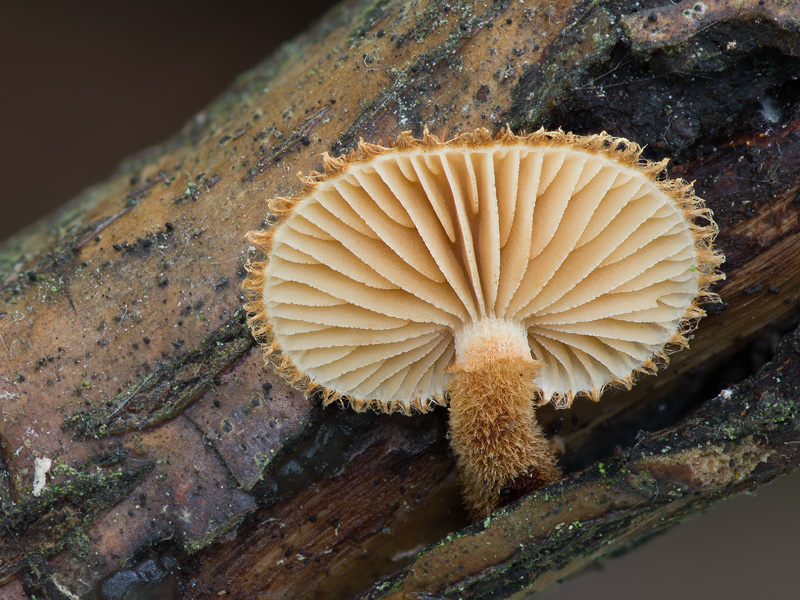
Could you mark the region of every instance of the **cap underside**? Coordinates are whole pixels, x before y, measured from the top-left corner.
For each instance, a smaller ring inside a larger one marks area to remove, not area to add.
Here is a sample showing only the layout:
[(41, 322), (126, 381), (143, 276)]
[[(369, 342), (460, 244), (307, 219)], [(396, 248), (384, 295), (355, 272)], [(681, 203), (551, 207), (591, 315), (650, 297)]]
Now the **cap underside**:
[(581, 391), (594, 398), (609, 383), (629, 385), (634, 371), (653, 369), (653, 357), (663, 357), (667, 344), (683, 345), (686, 321), (703, 315), (694, 302), (713, 277), (720, 260), (708, 247), (713, 233), (691, 222), (704, 209), (687, 184), (657, 180), (664, 166), (638, 163), (639, 148), (629, 143), (616, 157), (607, 136), (593, 142), (572, 135), (583, 143), (509, 143), (508, 139), (480, 144), (415, 145), (378, 152), (314, 183), (275, 230), (263, 277), (262, 300), (276, 344), (297, 370), (334, 393), (389, 410), (426, 409), (431, 402), (441, 402), (455, 355), (454, 337), (465, 325), (488, 319), (505, 320), (525, 328), (532, 355), (545, 364), (535, 381), (543, 400), (566, 406)]

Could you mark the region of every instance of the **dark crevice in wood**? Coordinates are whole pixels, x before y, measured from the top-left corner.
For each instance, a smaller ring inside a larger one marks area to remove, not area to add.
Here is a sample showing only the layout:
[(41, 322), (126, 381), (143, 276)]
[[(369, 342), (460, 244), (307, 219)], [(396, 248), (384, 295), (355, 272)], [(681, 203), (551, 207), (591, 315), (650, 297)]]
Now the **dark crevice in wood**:
[(677, 424), (702, 407), (704, 402), (716, 397), (723, 391), (757, 374), (760, 369), (773, 360), (781, 338), (793, 331), (800, 323), (800, 315), (796, 314), (787, 319), (768, 325), (734, 351), (730, 351), (690, 371), (668, 389), (660, 391), (657, 398), (628, 412), (603, 422), (600, 435), (595, 435), (582, 444), (570, 448), (560, 461), (566, 472), (576, 472), (598, 461), (615, 454), (619, 449), (632, 446), (649, 432), (658, 431)]

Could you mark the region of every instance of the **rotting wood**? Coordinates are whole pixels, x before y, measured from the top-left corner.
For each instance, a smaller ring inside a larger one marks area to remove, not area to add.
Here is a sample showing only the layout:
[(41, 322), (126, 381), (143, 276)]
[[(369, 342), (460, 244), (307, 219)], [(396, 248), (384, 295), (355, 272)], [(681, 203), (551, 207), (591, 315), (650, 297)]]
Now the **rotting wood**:
[[(652, 532), (655, 514), (672, 522), (718, 498), (748, 489), (797, 464), (796, 399), (770, 377), (797, 373), (792, 337), (769, 368), (736, 388), (727, 405), (706, 390), (691, 394), (668, 421), (645, 418), (674, 386), (697, 391), (702, 374), (776, 320), (796, 318), (800, 262), (800, 189), (799, 8), (783, 2), (652, 3), (568, 1), (533, 7), (514, 2), (351, 2), (333, 11), (321, 24), (239, 79), (225, 95), (193, 119), (176, 138), (121, 166), (119, 174), (75, 199), (60, 212), (0, 246), (0, 400), (3, 410), (0, 494), (5, 535), (0, 544), (4, 565), (0, 595), (36, 594), (47, 598), (90, 597), (100, 580), (152, 556), (177, 557), (186, 598), (342, 597), (411, 561), (440, 560), (443, 548), (464, 548), (488, 537), (507, 543), (526, 531), (526, 518), (547, 512), (547, 495), (556, 491), (587, 515), (582, 525), (539, 532), (524, 552), (510, 553), (491, 569), (447, 576), (446, 598), (462, 586), (475, 596), (489, 590), (506, 597), (574, 572), (597, 556), (596, 533), (619, 548)], [(566, 445), (566, 465), (596, 464), (560, 485), (523, 498), (485, 525), (467, 529), (443, 436), (445, 411), (412, 419), (320, 409), (266, 370), (244, 336), (225, 341), (226, 328), (239, 324), (240, 284), (248, 251), (242, 235), (266, 222), (265, 198), (299, 191), (294, 172), (319, 169), (321, 151), (344, 150), (359, 138), (388, 141), (403, 130), (457, 133), (483, 126), (495, 131), (508, 121), (514, 128), (563, 127), (583, 134), (603, 129), (647, 145), (647, 158), (675, 157), (669, 174), (692, 180), (717, 217), (728, 280), (717, 289), (727, 304), (703, 321), (692, 343), (661, 376), (642, 380), (631, 394), (618, 393), (547, 417)], [(134, 487), (112, 487), (93, 511), (90, 498), (64, 498), (71, 511), (51, 532), (11, 524), (16, 505), (29, 507), (31, 524), (50, 513), (31, 499), (34, 458), (47, 456), (61, 465), (49, 477), (45, 493), (57, 493), (73, 478), (138, 472)], [(693, 465), (715, 462), (721, 454), (752, 468), (743, 479), (702, 484)], [(651, 481), (667, 486), (700, 485), (699, 502), (680, 496), (631, 508), (635, 498), (652, 499)], [(436, 581), (408, 580), (406, 569), (363, 593), (375, 597), (410, 585), (435, 590)], [(631, 512), (628, 521), (589, 511), (588, 493)], [(664, 436), (684, 430), (698, 444), (684, 445)], [(86, 416), (115, 423), (104, 437)], [(698, 405), (710, 426), (693, 418), (675, 425)], [(635, 434), (646, 424), (662, 431), (636, 441)], [(623, 470), (632, 464), (642, 477), (634, 481)], [(614, 443), (629, 449), (609, 458)]]

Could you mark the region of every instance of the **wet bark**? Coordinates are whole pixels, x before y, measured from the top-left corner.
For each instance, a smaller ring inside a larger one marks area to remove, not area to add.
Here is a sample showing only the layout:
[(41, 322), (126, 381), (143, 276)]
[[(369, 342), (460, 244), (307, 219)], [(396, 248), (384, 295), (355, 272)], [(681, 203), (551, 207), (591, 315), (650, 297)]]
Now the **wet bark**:
[[(664, 3), (567, 1), (535, 6), (514, 2), (352, 1), (251, 71), (174, 138), (121, 166), (119, 173), (0, 247), (0, 458), (0, 596), (12, 598), (123, 598), (132, 580), (191, 598), (411, 597), (423, 592), (439, 597), (502, 598), (530, 594), (727, 496), (752, 488), (797, 466), (800, 459), (800, 343), (795, 332), (800, 281), (800, 101), (800, 11), (791, 3), (752, 0)], [(281, 381), (262, 361), (243, 323), (240, 287), (249, 253), (243, 234), (267, 221), (266, 198), (300, 190), (293, 173), (321, 168), (321, 152), (343, 152), (359, 139), (388, 141), (404, 130), (456, 133), (482, 126), (496, 131), (507, 122), (515, 129), (559, 126), (583, 134), (602, 130), (646, 144), (647, 159), (674, 158), (669, 174), (691, 180), (717, 216), (728, 279), (717, 288), (725, 305), (711, 307), (691, 344), (657, 377), (644, 379), (629, 393), (610, 393), (598, 404), (577, 402), (571, 411), (542, 411), (545, 428), (564, 442), (566, 480), (517, 500), (488, 521), (470, 526), (461, 506), (445, 438), (446, 410), (412, 418), (324, 410)], [(754, 374), (752, 360), (765, 340), (786, 335), (773, 361)], [(36, 458), (53, 461), (41, 495), (32, 493)]]

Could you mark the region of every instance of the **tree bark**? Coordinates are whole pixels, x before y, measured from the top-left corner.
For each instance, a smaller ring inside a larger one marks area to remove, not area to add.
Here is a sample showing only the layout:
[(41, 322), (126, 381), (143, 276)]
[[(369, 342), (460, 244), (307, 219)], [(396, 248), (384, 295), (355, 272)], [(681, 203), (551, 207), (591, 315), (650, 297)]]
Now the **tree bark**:
[[(567, 0), (551, 3), (354, 0), (343, 3), (304, 35), (243, 76), (225, 95), (189, 122), (178, 136), (120, 166), (119, 173), (0, 247), (0, 447), (0, 597), (123, 599), (133, 581), (165, 594), (179, 588), (184, 598), (455, 598), (524, 597), (729, 495), (756, 487), (800, 463), (800, 335), (795, 331), (800, 280), (800, 93), (800, 8), (781, 1), (646, 3)], [(457, 133), (483, 126), (495, 131), (507, 123), (516, 130), (560, 126), (581, 134), (605, 130), (646, 145), (646, 158), (673, 157), (670, 175), (692, 180), (716, 215), (728, 279), (717, 288), (725, 305), (711, 307), (688, 349), (657, 377), (641, 380), (632, 392), (610, 392), (600, 403), (578, 402), (571, 411), (542, 410), (545, 428), (564, 442), (566, 480), (519, 499), (485, 522), (469, 526), (455, 484), (445, 437), (446, 410), (411, 418), (325, 409), (284, 383), (263, 361), (244, 324), (240, 286), (249, 257), (244, 232), (266, 225), (266, 199), (300, 191), (294, 174), (321, 168), (321, 152), (344, 152), (360, 139), (388, 142), (403, 130)], [(787, 334), (774, 360), (754, 375), (739, 351), (751, 340), (778, 332)], [(36, 459), (53, 461), (41, 494), (33, 493)]]

